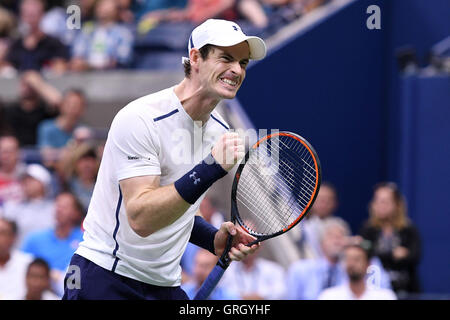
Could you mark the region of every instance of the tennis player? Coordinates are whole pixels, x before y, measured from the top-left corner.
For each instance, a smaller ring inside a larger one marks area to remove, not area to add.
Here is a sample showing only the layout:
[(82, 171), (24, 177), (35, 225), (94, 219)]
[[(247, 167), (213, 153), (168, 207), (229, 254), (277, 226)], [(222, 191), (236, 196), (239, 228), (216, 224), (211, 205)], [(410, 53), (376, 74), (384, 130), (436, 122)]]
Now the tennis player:
[[(234, 98), (245, 77), (247, 65), (250, 59), (262, 59), (266, 53), (266, 46), (262, 39), (245, 35), (235, 22), (210, 19), (193, 30), (188, 45), (189, 58), (183, 58), (185, 78), (176, 86), (137, 99), (118, 112), (111, 125), (92, 198), (84, 224), (84, 238), (73, 256), (69, 270), (79, 270), (78, 285), (69, 282), (75, 279), (71, 273), (66, 274), (64, 299), (189, 299), (180, 287), (181, 277), (180, 260), (189, 241), (219, 256), (224, 250), (228, 234), (234, 235), (234, 246), (229, 255), (232, 260), (241, 260), (258, 249), (258, 245), (244, 246), (254, 239), (228, 221), (217, 230), (196, 213), (204, 194), (213, 183), (224, 176), (245, 155), (243, 140), (235, 133), (228, 132), (229, 128), (223, 119), (214, 109), (220, 100)], [(189, 132), (190, 141), (185, 141), (189, 154), (181, 159), (174, 150), (179, 150), (179, 141), (173, 138), (175, 132)], [(217, 137), (214, 139), (201, 139), (200, 144), (193, 138), (200, 128), (203, 137)]]

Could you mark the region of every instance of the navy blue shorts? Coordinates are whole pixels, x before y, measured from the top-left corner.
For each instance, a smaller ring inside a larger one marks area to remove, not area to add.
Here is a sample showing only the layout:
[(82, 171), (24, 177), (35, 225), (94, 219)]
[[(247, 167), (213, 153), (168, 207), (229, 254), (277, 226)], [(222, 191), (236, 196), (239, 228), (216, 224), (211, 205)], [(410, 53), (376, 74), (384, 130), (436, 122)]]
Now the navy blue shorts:
[(70, 273), (71, 268), (64, 279), (64, 293), (63, 300), (190, 300), (185, 292), (179, 287), (164, 287), (152, 285), (123, 276), (101, 267), (80, 255), (74, 254), (69, 265), (79, 267), (79, 275), (78, 283), (74, 282), (74, 273)]

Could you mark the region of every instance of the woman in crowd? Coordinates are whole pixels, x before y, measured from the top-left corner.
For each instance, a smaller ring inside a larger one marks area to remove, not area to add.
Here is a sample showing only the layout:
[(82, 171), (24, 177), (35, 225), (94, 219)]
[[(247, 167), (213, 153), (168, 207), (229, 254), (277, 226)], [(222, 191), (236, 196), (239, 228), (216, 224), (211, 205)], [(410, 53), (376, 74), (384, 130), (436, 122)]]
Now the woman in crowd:
[(403, 196), (395, 184), (388, 182), (383, 182), (375, 186), (373, 196), (369, 206), (369, 218), (360, 232), (361, 236), (372, 243), (373, 253), (379, 257), (384, 267), (389, 273), (393, 289), (400, 295), (419, 291), (419, 284), (417, 278), (416, 271), (420, 256), (420, 239), (418, 231), (408, 218), (406, 204)]

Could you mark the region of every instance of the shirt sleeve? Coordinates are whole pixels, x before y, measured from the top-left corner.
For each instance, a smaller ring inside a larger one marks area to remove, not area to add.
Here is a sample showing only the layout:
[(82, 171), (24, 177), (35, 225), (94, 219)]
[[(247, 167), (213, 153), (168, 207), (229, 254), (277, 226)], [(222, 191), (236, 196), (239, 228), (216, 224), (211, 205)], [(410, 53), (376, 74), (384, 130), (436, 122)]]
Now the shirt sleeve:
[(110, 151), (117, 174), (118, 181), (132, 177), (152, 175), (161, 175), (159, 156), (159, 139), (156, 130), (151, 120), (144, 119), (141, 115), (123, 110), (121, 110), (113, 121), (108, 138)]

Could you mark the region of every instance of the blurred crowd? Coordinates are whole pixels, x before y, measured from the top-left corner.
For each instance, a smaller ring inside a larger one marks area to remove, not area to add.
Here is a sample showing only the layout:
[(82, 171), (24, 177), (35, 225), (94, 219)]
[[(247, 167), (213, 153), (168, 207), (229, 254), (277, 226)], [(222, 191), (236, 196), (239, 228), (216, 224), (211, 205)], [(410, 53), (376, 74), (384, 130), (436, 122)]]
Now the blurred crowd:
[[(416, 228), (408, 218), (404, 198), (394, 183), (386, 182), (374, 186), (373, 195), (368, 207), (367, 219), (356, 234), (352, 234), (346, 221), (335, 215), (338, 205), (337, 191), (332, 184), (324, 182), (309, 216), (296, 229), (299, 236), (293, 237), (299, 259), (286, 267), (257, 253), (240, 262), (233, 262), (210, 299), (291, 299), (295, 300), (338, 299), (403, 299), (420, 290), (416, 269), (420, 259), (420, 238)], [(13, 135), (2, 135), (0, 142), (0, 299), (59, 299), (63, 292), (63, 277), (73, 254), (82, 238), (82, 224), (93, 189), (99, 164), (101, 148), (94, 148), (86, 142), (78, 143), (71, 139), (63, 148), (64, 156), (49, 167), (42, 163), (25, 164), (21, 161), (19, 140)], [(183, 279), (182, 287), (191, 299), (219, 259), (207, 251), (189, 243), (182, 260)], [(207, 195), (201, 204), (200, 210), (205, 219), (218, 228), (225, 218), (211, 197)]]
[[(82, 119), (89, 102), (82, 90), (74, 88), (61, 92), (44, 80), (42, 73), (63, 74), (69, 72), (123, 68), (133, 66), (135, 39), (158, 31), (159, 27), (184, 23), (194, 26), (209, 18), (215, 17), (237, 20), (267, 35), (281, 25), (288, 23), (328, 1), (324, 0), (84, 0), (76, 2), (52, 0), (0, 0), (0, 77), (20, 77), (18, 99), (7, 106), (0, 103), (0, 299), (58, 299), (62, 296), (64, 275), (71, 257), (82, 238), (82, 224), (94, 187), (105, 140), (98, 139), (93, 129), (83, 123)], [(331, 183), (323, 183), (313, 208), (293, 238), (299, 259), (287, 267), (256, 254), (241, 262), (233, 262), (211, 299), (390, 299), (403, 298), (420, 290), (416, 272), (420, 256), (420, 240), (417, 230), (408, 218), (405, 200), (394, 183), (380, 183), (374, 187), (372, 199), (368, 205), (367, 220), (354, 235), (345, 220), (335, 215), (338, 207), (338, 192)], [(212, 254), (189, 244), (182, 260), (183, 274), (183, 288), (191, 298), (218, 260)], [(200, 208), (204, 218), (218, 228), (225, 218), (211, 197), (206, 197)], [(66, 10), (73, 2), (80, 10), (80, 28), (70, 29), (69, 24), (78, 24), (74, 16), (72, 21)], [(181, 39), (184, 47), (188, 39)]]
[[(82, 0), (78, 1), (62, 0), (0, 0), (0, 77), (14, 77), (19, 72), (34, 70), (53, 73), (58, 75), (68, 72), (80, 72), (90, 70), (104, 70), (120, 68), (142, 67), (138, 60), (146, 60), (141, 56), (137, 57), (134, 53), (137, 38), (150, 49), (147, 53), (158, 50), (161, 45), (158, 38), (165, 37), (164, 44), (175, 42), (175, 47), (186, 49), (188, 33), (177, 32), (177, 26), (181, 25), (189, 32), (197, 25), (209, 18), (222, 18), (239, 21), (246, 28), (251, 28), (252, 32), (264, 36), (330, 0)], [(172, 49), (170, 44), (166, 49)]]

